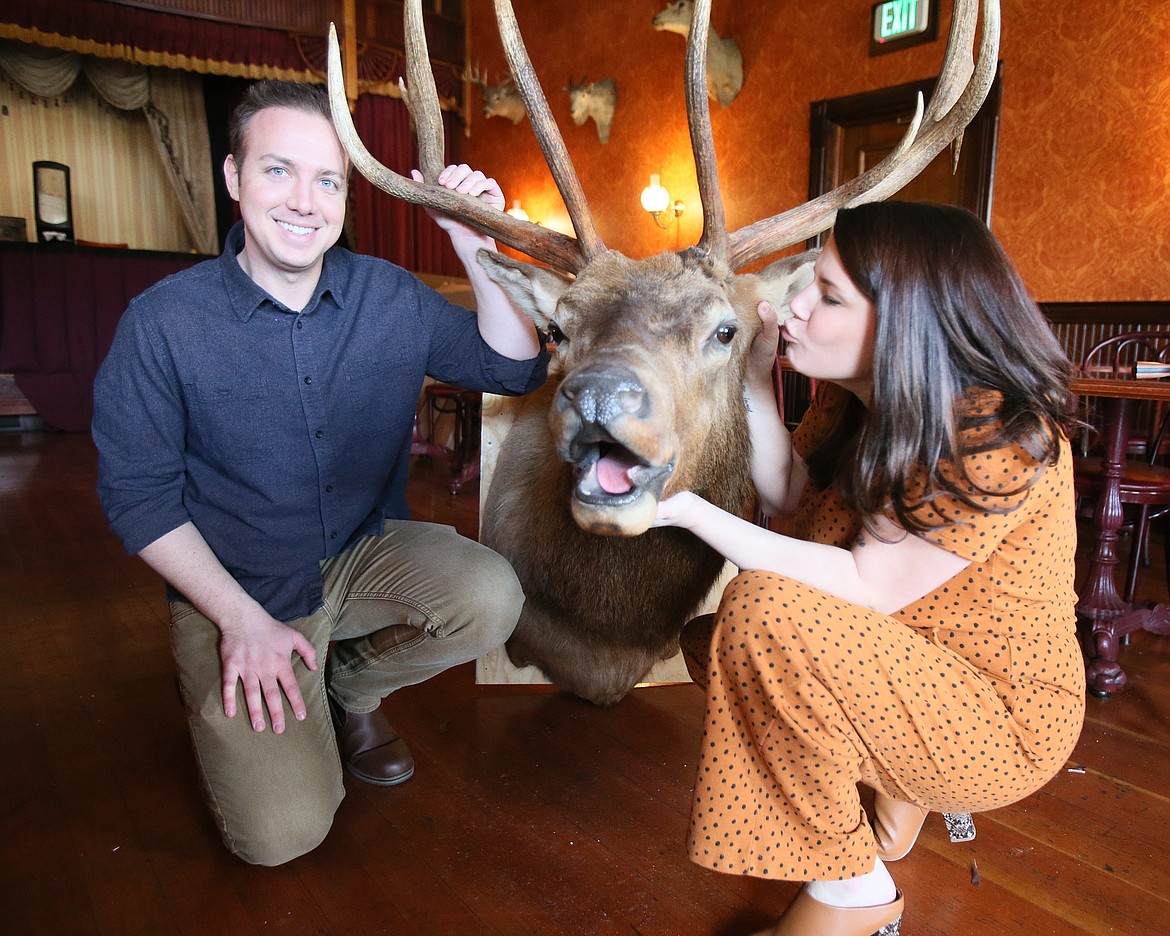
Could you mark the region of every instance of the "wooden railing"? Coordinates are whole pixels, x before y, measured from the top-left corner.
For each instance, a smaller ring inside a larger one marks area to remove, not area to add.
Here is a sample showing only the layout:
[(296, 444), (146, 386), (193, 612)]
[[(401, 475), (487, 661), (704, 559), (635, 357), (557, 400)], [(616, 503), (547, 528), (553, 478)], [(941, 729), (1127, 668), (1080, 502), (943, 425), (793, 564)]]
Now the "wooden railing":
[(1070, 358), (1075, 364), (1083, 361), (1089, 350), (1105, 339), (1132, 331), (1170, 331), (1170, 301), (1132, 302), (1041, 303), (1041, 307)]

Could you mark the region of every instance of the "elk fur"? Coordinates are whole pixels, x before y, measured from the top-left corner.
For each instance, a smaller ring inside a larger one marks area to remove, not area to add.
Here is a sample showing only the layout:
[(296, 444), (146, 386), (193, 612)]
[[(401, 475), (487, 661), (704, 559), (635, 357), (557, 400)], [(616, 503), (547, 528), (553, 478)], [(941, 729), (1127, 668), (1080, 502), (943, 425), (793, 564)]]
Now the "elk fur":
[[(689, 532), (674, 528), (651, 528), (657, 499), (647, 496), (639, 509), (623, 508), (619, 518), (598, 511), (580, 516), (572, 466), (566, 460), (557, 405), (567, 371), (615, 365), (636, 375), (663, 417), (647, 426), (656, 443), (633, 442), (661, 460), (677, 459), (661, 496), (691, 489), (727, 511), (744, 516), (751, 508), (750, 448), (742, 390), (745, 355), (760, 327), (755, 305), (766, 297), (785, 318), (789, 298), (811, 279), (811, 253), (779, 261), (758, 275), (733, 276), (693, 249), (639, 261), (635, 289), (629, 275), (635, 263), (613, 251), (594, 263), (576, 281), (484, 251), (479, 261), (543, 330), (555, 319), (571, 321), (569, 341), (589, 342), (581, 357), (555, 363), (544, 388), (517, 402), (515, 419), (501, 446), (481, 520), (481, 541), (509, 559), (525, 591), (526, 604), (506, 650), (514, 665), (535, 665), (557, 686), (601, 705), (618, 701), (658, 662), (677, 653), (680, 629), (704, 601), (723, 569), (724, 559)], [(726, 359), (704, 360), (703, 347), (713, 326), (731, 315), (738, 330)], [(649, 354), (630, 353), (630, 335), (641, 335)], [(661, 438), (673, 439), (668, 451), (650, 452)], [(685, 306), (685, 319), (673, 309)]]

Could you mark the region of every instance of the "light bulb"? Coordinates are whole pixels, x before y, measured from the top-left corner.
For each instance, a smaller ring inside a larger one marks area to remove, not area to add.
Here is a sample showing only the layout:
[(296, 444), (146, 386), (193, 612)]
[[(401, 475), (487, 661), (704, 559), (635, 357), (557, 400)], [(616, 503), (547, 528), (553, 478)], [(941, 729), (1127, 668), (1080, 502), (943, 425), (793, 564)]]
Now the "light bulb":
[(666, 211), (670, 205), (670, 194), (660, 183), (660, 174), (650, 174), (650, 184), (641, 191), (641, 204), (644, 210), (653, 214)]

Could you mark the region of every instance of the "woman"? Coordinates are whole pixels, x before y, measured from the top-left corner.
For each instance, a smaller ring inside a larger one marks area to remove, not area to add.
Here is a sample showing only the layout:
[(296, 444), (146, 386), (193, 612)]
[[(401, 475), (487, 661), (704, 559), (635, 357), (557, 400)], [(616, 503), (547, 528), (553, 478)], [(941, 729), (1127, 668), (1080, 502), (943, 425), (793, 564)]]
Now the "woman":
[[(691, 859), (716, 871), (807, 882), (771, 933), (787, 936), (896, 934), (904, 902), (884, 864), (909, 852), (928, 811), (977, 811), (1003, 807), (1036, 791), (1060, 769), (1076, 743), (1085, 711), (1083, 666), (1075, 632), (1073, 579), (1075, 540), (1067, 383), (1071, 367), (1007, 257), (986, 228), (971, 213), (946, 206), (885, 202), (842, 211), (816, 265), (814, 282), (791, 301), (792, 317), (780, 332), (773, 310), (761, 303), (762, 332), (753, 345), (746, 381), (755, 485), (765, 514), (793, 517), (793, 537), (779, 535), (723, 512), (688, 491), (662, 501), (657, 523), (689, 528), (743, 570), (725, 592), (717, 617), (692, 622), (682, 640), (694, 677), (708, 687), (708, 707), (689, 840)], [(792, 437), (775, 408), (769, 372), (782, 334), (792, 368), (818, 381), (815, 402)], [(858, 782), (876, 790), (874, 828), (862, 809)]]

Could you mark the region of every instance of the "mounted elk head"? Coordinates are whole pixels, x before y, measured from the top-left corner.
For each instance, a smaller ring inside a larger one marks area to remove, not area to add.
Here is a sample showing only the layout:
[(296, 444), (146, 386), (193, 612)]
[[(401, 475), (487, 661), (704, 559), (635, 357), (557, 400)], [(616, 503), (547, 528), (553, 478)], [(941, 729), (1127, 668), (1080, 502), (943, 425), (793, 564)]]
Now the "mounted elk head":
[(514, 80), (510, 77), (495, 85), (489, 85), (485, 76), (481, 76), (478, 67), (474, 69), (466, 65), (462, 78), (468, 83), (477, 85), (481, 90), (484, 102), (483, 117), (488, 118), (497, 116), (507, 118), (517, 125), (527, 114), (523, 100), (519, 93)]
[(559, 686), (602, 704), (619, 700), (656, 661), (676, 652), (678, 632), (719, 576), (724, 560), (692, 535), (674, 528), (650, 528), (659, 497), (690, 488), (729, 511), (746, 514), (753, 497), (742, 387), (745, 354), (759, 327), (756, 305), (764, 297), (781, 311), (807, 275), (808, 257), (782, 259), (754, 275), (735, 271), (831, 228), (837, 209), (891, 196), (956, 139), (978, 110), (994, 78), (999, 34), (999, 0), (985, 0), (977, 65), (970, 64), (979, 0), (956, 0), (951, 35), (938, 84), (928, 108), (921, 101), (903, 139), (887, 158), (854, 180), (805, 204), (730, 233), (726, 228), (713, 146), (705, 77), (710, 0), (697, 0), (687, 44), (686, 99), (705, 227), (697, 246), (636, 261), (606, 248), (599, 238), (574, 169), (524, 48), (509, 0), (494, 0), (504, 49), (536, 135), (578, 235), (575, 239), (491, 209), (477, 200), (431, 184), (442, 168), (442, 125), (423, 35), (420, 0), (405, 5), (409, 80), (402, 90), (416, 125), (424, 183), (417, 183), (378, 164), (356, 135), (345, 97), (336, 39), (331, 35), (329, 80), (334, 122), (354, 165), (374, 184), (396, 197), (454, 216), (554, 268), (516, 261), (484, 249), (477, 258), (489, 273), (557, 344), (556, 362), (546, 387), (524, 399), (500, 451), (482, 519), (482, 540), (510, 560), (526, 592), (525, 608), (507, 650), (514, 663), (537, 665)]
[[(739, 94), (744, 81), (742, 55), (737, 43), (732, 39), (719, 36), (709, 30), (707, 42), (707, 66), (706, 79), (708, 95), (723, 107), (728, 107)], [(685, 39), (689, 36), (694, 9), (694, 0), (675, 0), (653, 17), (652, 24), (656, 30), (681, 34)]]
[(583, 79), (580, 83), (573, 82), (571, 78), (566, 90), (570, 98), (571, 117), (575, 125), (581, 125), (591, 118), (595, 121), (600, 142), (604, 144), (608, 141), (617, 101), (616, 80), (611, 77), (598, 82), (588, 82)]

